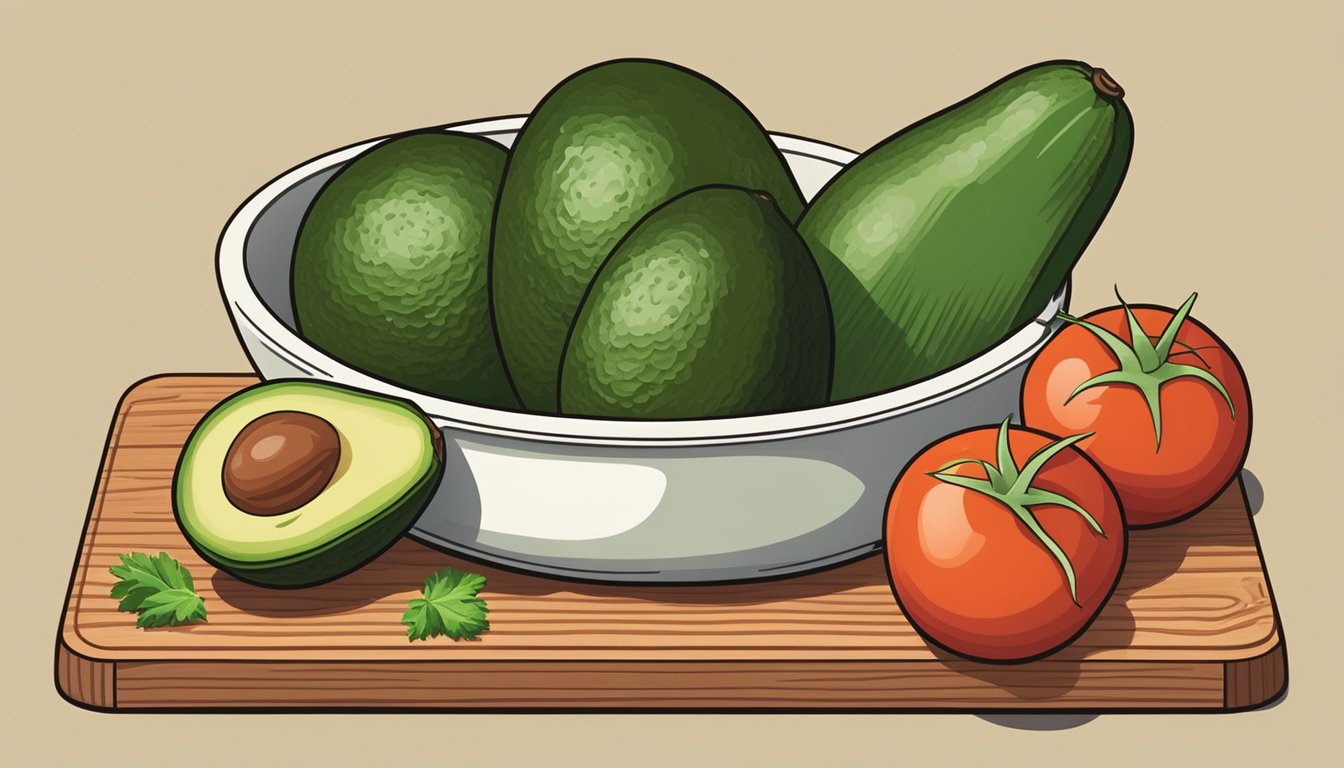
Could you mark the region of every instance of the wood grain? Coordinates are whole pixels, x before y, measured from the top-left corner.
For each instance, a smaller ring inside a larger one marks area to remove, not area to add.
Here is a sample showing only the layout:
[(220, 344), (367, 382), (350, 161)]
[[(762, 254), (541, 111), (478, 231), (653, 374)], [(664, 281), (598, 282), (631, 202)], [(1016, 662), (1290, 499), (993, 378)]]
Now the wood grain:
[[(1241, 488), (1236, 483), (1207, 509), (1176, 526), (1132, 533), (1128, 561), (1118, 589), (1092, 627), (1072, 645), (1044, 660), (1022, 665), (976, 664), (930, 648), (904, 619), (890, 592), (880, 556), (810, 575), (770, 582), (707, 586), (628, 586), (580, 584), (507, 572), (403, 540), (370, 565), (336, 582), (302, 590), (270, 590), (241, 583), (205, 564), (185, 542), (171, 517), (171, 478), (183, 441), (205, 411), (255, 378), (238, 376), (164, 376), (140, 382), (124, 396), (113, 425), (79, 553), (58, 641), (56, 682), (69, 699), (97, 708), (411, 708), (522, 709), (1240, 709), (1272, 699), (1286, 684), (1286, 663), (1277, 616)], [(166, 551), (191, 570), (210, 614), (207, 623), (145, 631), (108, 596), (118, 552)], [(408, 642), (399, 618), (427, 575), (451, 563), (485, 574), (492, 629), (475, 642)]]
[(116, 684), (115, 674), (116, 666), (114, 662), (92, 660), (74, 653), (63, 645), (58, 648), (56, 675), (58, 688), (68, 698), (74, 702), (97, 708), (112, 708), (116, 706), (115, 696)]

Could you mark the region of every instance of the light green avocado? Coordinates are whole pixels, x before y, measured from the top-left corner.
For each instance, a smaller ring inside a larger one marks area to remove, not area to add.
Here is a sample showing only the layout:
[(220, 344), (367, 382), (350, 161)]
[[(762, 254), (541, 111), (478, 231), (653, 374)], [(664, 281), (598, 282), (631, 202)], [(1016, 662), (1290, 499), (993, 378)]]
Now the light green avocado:
[(517, 407), (497, 346), (490, 316), (487, 280), (491, 217), (506, 158), (504, 148), (484, 138), (435, 130), (409, 134), (386, 141), (353, 160), (326, 183), (307, 212), (293, 253), (292, 282), (296, 322), (302, 335), (333, 356), (357, 368), (400, 385), (442, 397), (488, 406)]
[(584, 292), (599, 266), (629, 229), (652, 209), (689, 189), (711, 184), (729, 184), (769, 192), (790, 223), (803, 211), (802, 197), (784, 159), (758, 121), (723, 88), (696, 73), (656, 60), (619, 60), (598, 65), (571, 76), (546, 96), (528, 119), (513, 146), (497, 207), (491, 262), (491, 291), (500, 345), (519, 398), (531, 411), (556, 411), (556, 382), (565, 338)]
[(1035, 319), (1059, 290), (1111, 206), (1126, 173), (1133, 145), (1133, 125), (1119, 86), (1103, 71), (1078, 62), (1049, 62), (1019, 71), (957, 105), (897, 133), (859, 156), (816, 195), (797, 225), (824, 274), (835, 315), (836, 361), (832, 398), (845, 400), (889, 390), (938, 374), (983, 352)]
[(599, 269), (579, 311), (565, 351), (558, 393), (562, 414), (622, 418), (673, 419), (725, 416), (788, 410), (823, 404), (827, 399), (832, 363), (832, 324), (822, 277), (805, 244), (771, 198), (761, 193), (728, 186), (698, 188), (673, 199), (638, 223)]
[[(443, 473), (442, 435), (413, 404), (335, 385), (306, 381), (281, 380), (248, 388), (226, 399), (204, 417), (189, 437), (177, 467), (173, 491), (174, 514), (186, 538), (206, 560), (242, 580), (267, 586), (292, 587), (311, 585), (339, 577), (370, 561), (406, 532), (425, 507)], [(329, 482), (307, 503), (282, 514), (252, 514), (234, 504), (226, 488), (225, 461), (241, 431), (261, 417), (283, 412), (314, 415), (332, 426), (339, 437), (339, 458)]]

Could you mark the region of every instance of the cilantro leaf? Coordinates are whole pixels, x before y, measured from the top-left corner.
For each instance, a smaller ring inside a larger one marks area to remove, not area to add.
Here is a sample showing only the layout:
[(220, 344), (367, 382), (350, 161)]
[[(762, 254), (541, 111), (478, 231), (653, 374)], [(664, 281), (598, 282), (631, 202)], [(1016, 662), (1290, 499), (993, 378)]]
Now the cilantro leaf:
[(108, 568), (119, 580), (111, 589), (111, 597), (119, 600), (118, 610), (139, 614), (135, 625), (139, 628), (170, 626), (206, 620), (206, 611), (203, 600), (195, 591), (191, 575), (180, 563), (164, 552), (155, 557), (138, 551), (128, 555), (120, 554), (121, 565)]
[(484, 576), (456, 570), (450, 566), (432, 575), (426, 580), (423, 590), (424, 597), (411, 599), (401, 622), (407, 626), (408, 640), (413, 641), (446, 634), (453, 639), (473, 639), (490, 627), (486, 616), (488, 609), (486, 602), (476, 595), (484, 586), (486, 581)]

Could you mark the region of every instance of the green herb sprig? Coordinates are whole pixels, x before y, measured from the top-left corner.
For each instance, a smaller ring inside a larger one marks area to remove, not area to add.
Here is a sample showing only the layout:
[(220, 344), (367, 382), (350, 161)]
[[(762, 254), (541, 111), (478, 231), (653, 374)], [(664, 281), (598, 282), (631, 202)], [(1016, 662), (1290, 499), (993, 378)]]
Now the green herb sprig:
[(440, 635), (447, 635), (455, 640), (475, 638), (490, 627), (486, 616), (488, 608), (484, 600), (477, 596), (486, 583), (484, 576), (447, 567), (427, 578), (423, 590), (423, 598), (412, 598), (401, 621), (406, 627), (409, 641), (421, 640)]
[(196, 593), (191, 575), (179, 562), (163, 551), (154, 556), (139, 552), (120, 554), (121, 565), (108, 568), (119, 580), (111, 589), (111, 597), (119, 600), (118, 610), (138, 614), (136, 626), (140, 628), (171, 626), (206, 621), (206, 610), (203, 599)]

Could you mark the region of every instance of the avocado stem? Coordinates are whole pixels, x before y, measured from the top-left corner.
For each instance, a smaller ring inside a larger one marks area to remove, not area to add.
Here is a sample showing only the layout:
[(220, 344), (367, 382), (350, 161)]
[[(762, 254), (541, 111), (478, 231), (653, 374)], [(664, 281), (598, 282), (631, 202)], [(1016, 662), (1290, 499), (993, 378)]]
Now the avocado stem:
[(1103, 68), (1093, 68), (1091, 75), (1091, 80), (1094, 87), (1099, 93), (1110, 98), (1122, 99), (1124, 95), (1124, 90)]

